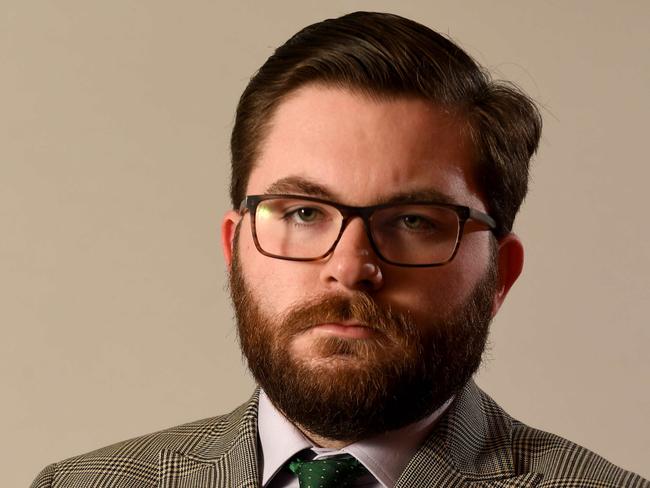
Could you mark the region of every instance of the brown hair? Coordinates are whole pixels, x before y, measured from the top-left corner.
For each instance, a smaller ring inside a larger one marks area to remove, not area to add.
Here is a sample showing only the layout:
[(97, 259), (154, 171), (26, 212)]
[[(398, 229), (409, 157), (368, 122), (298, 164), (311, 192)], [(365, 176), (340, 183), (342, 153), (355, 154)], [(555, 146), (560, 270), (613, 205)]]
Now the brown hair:
[(244, 198), (249, 178), (274, 110), (290, 92), (308, 83), (319, 83), (357, 90), (375, 97), (416, 96), (458, 111), (467, 121), (469, 134), (476, 153), (476, 177), (490, 213), (497, 222), (497, 237), (510, 232), (516, 214), (527, 192), (529, 162), (537, 147), (541, 132), (541, 116), (534, 102), (511, 83), (496, 81), (456, 44), (430, 29), (409, 19), (386, 13), (355, 12), (336, 19), (329, 19), (304, 28), (279, 47), (251, 79), (239, 101), (231, 139), (232, 171), (230, 194), (233, 207), (237, 207)]

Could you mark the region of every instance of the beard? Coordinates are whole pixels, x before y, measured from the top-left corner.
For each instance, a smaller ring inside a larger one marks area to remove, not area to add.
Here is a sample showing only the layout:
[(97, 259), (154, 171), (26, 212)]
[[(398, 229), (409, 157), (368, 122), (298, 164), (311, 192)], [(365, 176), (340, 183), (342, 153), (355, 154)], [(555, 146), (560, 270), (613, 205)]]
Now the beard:
[[(300, 302), (281, 316), (266, 316), (245, 281), (235, 241), (233, 261), (230, 276), (230, 289), (235, 311), (241, 349), (252, 374), (276, 408), (290, 420), (306, 431), (328, 439), (352, 442), (404, 426), (430, 415), (460, 390), (477, 370), (486, 344), (497, 277), (496, 264), (493, 257), (484, 275), (464, 302), (442, 318), (431, 317), (427, 324), (416, 324), (410, 314), (396, 312), (375, 302), (369, 294), (358, 291), (352, 295), (329, 294)], [(312, 336), (308, 355), (299, 356), (292, 349), (296, 339), (307, 334), (313, 325), (351, 320), (359, 322), (373, 329), (372, 337), (360, 340), (329, 336)]]

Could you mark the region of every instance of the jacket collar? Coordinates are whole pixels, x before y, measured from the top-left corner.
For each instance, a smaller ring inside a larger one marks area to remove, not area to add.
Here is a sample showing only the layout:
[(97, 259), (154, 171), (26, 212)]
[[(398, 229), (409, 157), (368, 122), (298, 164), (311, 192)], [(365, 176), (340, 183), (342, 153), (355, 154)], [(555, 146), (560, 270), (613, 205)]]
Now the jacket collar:
[(465, 486), (523, 487), (534, 487), (541, 481), (542, 475), (537, 473), (516, 474), (512, 447), (512, 437), (513, 421), (490, 397), (480, 390), (471, 379), (456, 397), (449, 410), (407, 466), (396, 484), (396, 488), (403, 488), (411, 486), (455, 486), (461, 483)]
[[(395, 488), (430, 486), (467, 486), (527, 488), (537, 486), (543, 475), (536, 473), (516, 474), (513, 454), (511, 450), (513, 421), (491, 398), (480, 390), (471, 380), (456, 397), (448, 411), (438, 423), (429, 437), (411, 460), (397, 481)], [(159, 488), (251, 488), (260, 486), (258, 461), (257, 422), (259, 390), (249, 401), (227, 416), (220, 417), (197, 445), (187, 452), (164, 450), (160, 452)]]
[(199, 487), (214, 488), (250, 488), (259, 486), (258, 452), (257, 441), (257, 415), (259, 391), (256, 391), (249, 401), (228, 415), (219, 418), (198, 444), (188, 452), (182, 452), (165, 449), (160, 452), (158, 488), (195, 488)]

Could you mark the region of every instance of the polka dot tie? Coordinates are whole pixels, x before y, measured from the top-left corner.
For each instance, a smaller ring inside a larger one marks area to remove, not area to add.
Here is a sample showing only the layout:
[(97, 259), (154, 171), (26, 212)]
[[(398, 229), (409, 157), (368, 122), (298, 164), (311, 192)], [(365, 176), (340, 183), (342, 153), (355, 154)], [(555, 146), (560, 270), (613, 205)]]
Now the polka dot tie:
[(289, 464), (289, 469), (298, 476), (300, 488), (344, 488), (351, 487), (354, 480), (367, 471), (360, 462), (350, 455), (342, 455), (323, 459), (310, 461), (303, 461), (297, 458)]

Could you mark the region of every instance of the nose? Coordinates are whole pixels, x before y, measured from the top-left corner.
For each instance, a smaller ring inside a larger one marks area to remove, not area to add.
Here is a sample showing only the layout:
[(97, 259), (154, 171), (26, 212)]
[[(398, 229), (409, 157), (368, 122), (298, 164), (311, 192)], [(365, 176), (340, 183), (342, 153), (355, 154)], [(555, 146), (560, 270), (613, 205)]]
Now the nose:
[(371, 292), (379, 289), (383, 283), (383, 277), (379, 259), (375, 253), (368, 238), (363, 221), (359, 218), (354, 218), (346, 227), (333, 252), (327, 260), (321, 272), (321, 279), (328, 287), (343, 290), (347, 290)]

